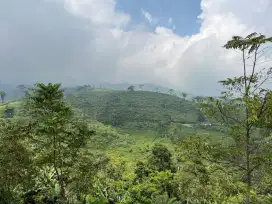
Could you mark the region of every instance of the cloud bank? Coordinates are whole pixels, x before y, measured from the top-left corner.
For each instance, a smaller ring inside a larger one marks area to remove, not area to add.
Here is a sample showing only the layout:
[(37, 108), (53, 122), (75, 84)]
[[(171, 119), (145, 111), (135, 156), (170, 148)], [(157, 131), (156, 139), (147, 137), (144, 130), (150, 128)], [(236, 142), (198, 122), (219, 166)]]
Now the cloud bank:
[(130, 15), (116, 9), (116, 0), (9, 0), (0, 2), (0, 72), (2, 82), (17, 84), (44, 81), (62, 82), (66, 84), (91, 84), (96, 81), (144, 83), (148, 82), (155, 83), (198, 94), (214, 94), (218, 88), (217, 81), (226, 77), (240, 74), (241, 64), (239, 56), (234, 52), (224, 50), (222, 46), (232, 35), (246, 35), (253, 31), (260, 32), (272, 37), (271, 22), (266, 19), (272, 19), (272, 0), (202, 0), (201, 5), (202, 12), (199, 17), (200, 23), (200, 32), (191, 36), (179, 36), (171, 29), (158, 25), (154, 31), (141, 25), (132, 25)]

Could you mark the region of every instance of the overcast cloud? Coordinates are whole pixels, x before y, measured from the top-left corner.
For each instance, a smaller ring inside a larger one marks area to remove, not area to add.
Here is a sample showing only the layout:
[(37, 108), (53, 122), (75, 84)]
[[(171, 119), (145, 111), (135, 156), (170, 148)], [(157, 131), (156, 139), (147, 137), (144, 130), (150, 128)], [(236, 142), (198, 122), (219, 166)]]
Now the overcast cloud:
[(152, 33), (149, 28), (142, 25), (131, 26), (131, 18), (129, 14), (115, 11), (115, 0), (1, 0), (0, 5), (0, 73), (2, 83), (17, 84), (28, 84), (40, 81), (62, 82), (66, 84), (90, 84), (94, 81), (117, 82), (125, 81), (135, 83), (151, 82), (198, 94), (214, 94), (217, 87), (217, 81), (223, 78), (239, 74), (241, 69), (241, 64), (236, 53), (224, 50), (222, 46), (232, 35), (246, 35), (254, 31), (263, 33), (272, 37), (272, 28), (270, 19), (272, 19), (272, 0), (201, 0), (202, 13), (199, 17), (201, 21), (201, 28), (198, 34), (191, 36), (179, 36), (172, 30), (159, 25)]

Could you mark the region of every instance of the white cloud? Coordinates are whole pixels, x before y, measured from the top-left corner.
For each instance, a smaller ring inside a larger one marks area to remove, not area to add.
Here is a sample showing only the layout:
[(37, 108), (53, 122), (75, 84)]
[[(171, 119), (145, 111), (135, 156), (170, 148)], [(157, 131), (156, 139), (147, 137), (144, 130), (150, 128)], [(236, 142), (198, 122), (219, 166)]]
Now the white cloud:
[(142, 14), (150, 24), (157, 24), (159, 20), (159, 19), (154, 17), (148, 12), (143, 9), (141, 9), (141, 12)]
[[(272, 37), (272, 28), (268, 19), (272, 19), (272, 2), (268, 0), (202, 0), (201, 4), (202, 12), (200, 16), (201, 22), (200, 32), (191, 36), (179, 36), (171, 29), (159, 26), (151, 33), (144, 25), (137, 25), (130, 29), (125, 26), (130, 25), (130, 15), (117, 11), (115, 7), (116, 0), (57, 0), (59, 4), (53, 3), (54, 0), (47, 0), (47, 3), (40, 4), (35, 0), (27, 0), (17, 5), (11, 1), (6, 1), (0, 9), (0, 70), (3, 81), (17, 83), (26, 83), (38, 80), (49, 80), (62, 81), (66, 83), (91, 83), (96, 80), (116, 82), (121, 81), (130, 81), (134, 83), (152, 82), (170, 86), (198, 94), (214, 94), (217, 87), (217, 81), (228, 76), (240, 74), (241, 68), (240, 57), (236, 53), (222, 49), (223, 44), (234, 35), (245, 35), (254, 31), (261, 32)], [(154, 22), (154, 17), (146, 15), (147, 20)], [(62, 9), (65, 2), (65, 7), (69, 13)]]
[(130, 16), (127, 14), (120, 12), (116, 12), (115, 8), (116, 4), (115, 0), (64, 0), (66, 8), (71, 12), (79, 16), (81, 16), (92, 21), (94, 23), (100, 25), (112, 25), (120, 27), (124, 26), (128, 24), (130, 20)]

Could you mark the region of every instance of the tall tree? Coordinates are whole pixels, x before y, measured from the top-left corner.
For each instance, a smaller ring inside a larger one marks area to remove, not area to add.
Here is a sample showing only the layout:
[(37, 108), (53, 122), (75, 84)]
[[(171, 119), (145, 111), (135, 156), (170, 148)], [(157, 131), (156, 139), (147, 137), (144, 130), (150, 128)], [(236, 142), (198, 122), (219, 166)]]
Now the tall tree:
[(204, 98), (200, 96), (197, 96), (193, 98), (194, 101), (198, 103), (198, 102), (202, 102), (200, 101)]
[(46, 85), (42, 83), (38, 83), (34, 89), (29, 89), (29, 94), (28, 94), (26, 107), (31, 118), (32, 129), (31, 130), (31, 137), (32, 145), (37, 156), (38, 163), (43, 167), (44, 166), (53, 168), (60, 188), (60, 199), (65, 202), (66, 198), (66, 191), (69, 180), (69, 175), (71, 172), (78, 159), (79, 150), (86, 146), (86, 139), (94, 133), (89, 130), (85, 123), (75, 120), (74, 119), (71, 108), (64, 102), (64, 91), (61, 87), (61, 84), (50, 84)]
[(149, 159), (149, 164), (151, 167), (153, 169), (157, 171), (163, 171), (168, 170), (175, 171), (175, 166), (173, 165), (172, 156), (171, 152), (163, 145), (158, 143), (156, 143), (152, 149), (152, 153)]
[(25, 85), (21, 84), (16, 87), (19, 91), (20, 89), (20, 92), (25, 93), (27, 91), (27, 87)]
[(185, 100), (188, 94), (184, 92), (183, 91), (182, 96)]
[(28, 87), (26, 85), (20, 84), (21, 85), (17, 85), (16, 88), (17, 89), (16, 92), (16, 96), (19, 97), (25, 97), (23, 96), (27, 95), (28, 91)]
[(134, 89), (136, 88), (132, 85), (128, 87), (127, 90), (132, 91), (136, 90)]
[(32, 181), (34, 181), (33, 176), (35, 173), (35, 169), (33, 166), (33, 155), (30, 149), (24, 144), (25, 136), (21, 130), (27, 127), (23, 120), (8, 120), (0, 119), (0, 184), (1, 182), (0, 191), (0, 203), (21, 203), (18, 201), (20, 189), (25, 189), (33, 183)]
[(229, 130), (229, 134), (232, 136), (234, 143), (228, 147), (230, 150), (224, 159), (228, 158), (228, 162), (240, 169), (243, 175), (243, 181), (247, 186), (245, 202), (248, 204), (252, 202), (251, 195), (251, 190), (253, 190), (256, 172), (265, 165), (269, 163), (270, 153), (269, 145), (271, 145), (271, 139), (270, 134), (271, 130), (270, 121), (267, 117), (271, 112), (271, 92), (263, 86), (271, 77), (272, 69), (260, 69), (261, 61), (266, 49), (265, 45), (272, 42), (272, 38), (268, 38), (261, 34), (253, 33), (244, 38), (239, 36), (235, 36), (223, 46), (224, 48), (237, 50), (241, 52), (243, 67), (243, 76), (235, 77), (220, 81), (224, 89), (220, 98), (211, 98), (208, 102), (204, 103), (204, 111), (210, 116), (219, 122), (224, 123)]
[(2, 103), (4, 102), (6, 94), (6, 92), (2, 91), (0, 91), (0, 95)]

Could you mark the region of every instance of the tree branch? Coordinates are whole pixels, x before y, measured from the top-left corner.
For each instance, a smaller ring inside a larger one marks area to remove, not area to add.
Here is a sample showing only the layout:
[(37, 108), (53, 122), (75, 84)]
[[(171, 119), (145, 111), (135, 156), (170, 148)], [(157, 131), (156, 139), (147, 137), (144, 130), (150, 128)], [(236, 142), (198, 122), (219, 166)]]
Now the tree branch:
[(253, 167), (249, 170), (249, 173), (251, 173), (263, 163), (259, 163)]
[(259, 48), (259, 47), (258, 45), (255, 49), (254, 56), (253, 64), (251, 76), (249, 80), (248, 89), (249, 91), (250, 88), (250, 84), (251, 86), (252, 81), (255, 71), (257, 59), (257, 52)]
[[(229, 116), (225, 113), (224, 112), (219, 104), (217, 106), (222, 116), (223, 115), (225, 117), (230, 119), (236, 122), (237, 123), (241, 124), (242, 122), (237, 119), (230, 116)], [(223, 121), (227, 123), (229, 121), (227, 121), (223, 118), (221, 119), (225, 120)]]
[(270, 77), (269, 75), (267, 76), (266, 76), (264, 80), (251, 92), (253, 93), (259, 89)]
[(223, 161), (211, 159), (206, 157), (201, 154), (202, 153), (198, 151), (198, 155), (203, 159), (212, 163), (215, 163), (225, 165), (233, 165), (243, 170), (246, 170), (246, 168), (237, 164), (234, 163), (230, 161)]

